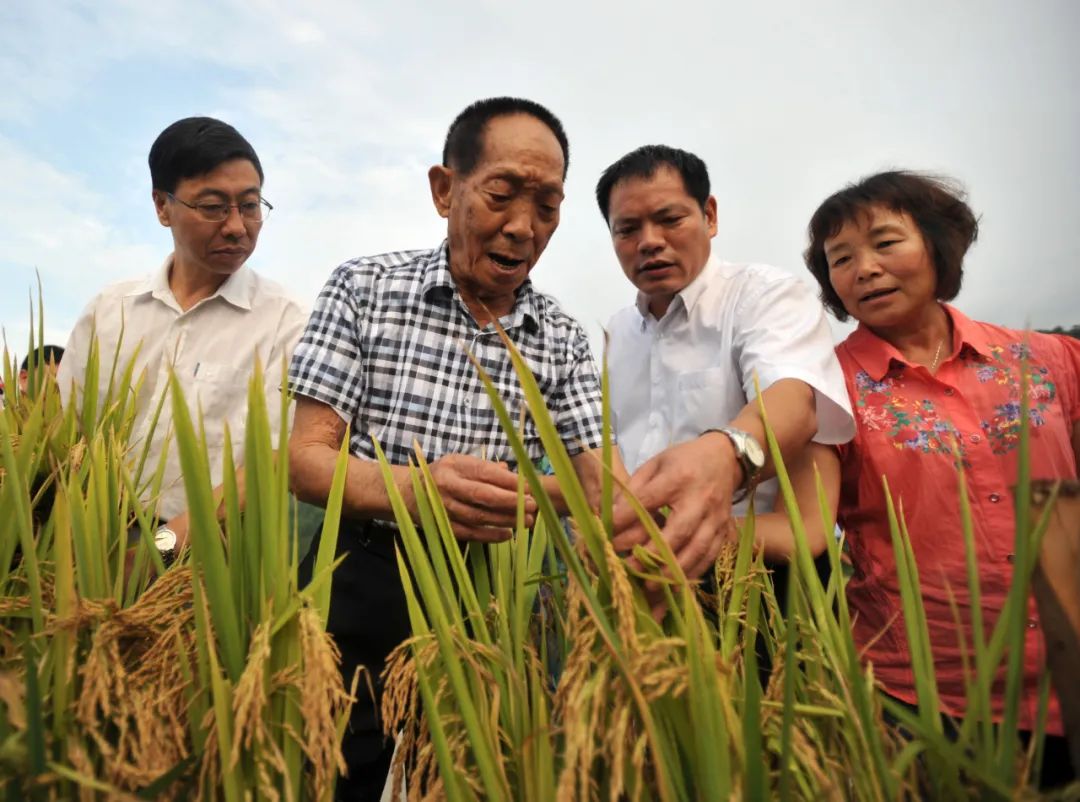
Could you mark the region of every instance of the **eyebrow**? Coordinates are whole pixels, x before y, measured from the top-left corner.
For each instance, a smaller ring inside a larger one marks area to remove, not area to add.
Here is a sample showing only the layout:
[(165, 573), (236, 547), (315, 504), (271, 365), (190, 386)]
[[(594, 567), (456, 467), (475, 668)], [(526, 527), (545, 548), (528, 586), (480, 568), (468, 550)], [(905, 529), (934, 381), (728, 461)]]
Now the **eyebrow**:
[[(874, 227), (869, 230), (868, 235), (872, 237), (879, 236), (886, 233), (906, 234), (907, 232), (901, 227), (894, 223), (885, 223)], [(847, 242), (840, 242), (831, 246), (826, 245), (822, 248), (825, 255), (850, 247)]]
[[(212, 188), (206, 188), (197, 193), (196, 198), (203, 198), (209, 195), (212, 195), (227, 199), (231, 196), (223, 190)], [(240, 197), (254, 193), (261, 194), (261, 187), (255, 186), (240, 191), (235, 197)]]
[[(528, 178), (520, 174), (507, 170), (503, 170), (490, 174), (484, 180), (485, 182), (489, 181), (502, 180), (519, 187), (529, 182)], [(561, 184), (545, 183), (539, 185), (539, 192), (543, 192), (555, 194), (561, 199), (566, 198)]]

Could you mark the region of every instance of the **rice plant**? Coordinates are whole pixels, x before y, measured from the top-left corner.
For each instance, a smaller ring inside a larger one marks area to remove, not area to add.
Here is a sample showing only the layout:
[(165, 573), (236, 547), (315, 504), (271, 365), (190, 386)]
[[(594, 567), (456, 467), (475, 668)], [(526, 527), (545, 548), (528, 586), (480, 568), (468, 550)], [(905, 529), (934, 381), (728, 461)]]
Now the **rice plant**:
[[(160, 489), (163, 463), (150, 464), (146, 438), (138, 441), (132, 432), (139, 381), (131, 364), (101, 371), (116, 355), (100, 355), (95, 343), (88, 356), (84, 402), (62, 407), (55, 381), (42, 365), (32, 369), (26, 393), (11, 392), (0, 414), (0, 797), (11, 799), (329, 799), (342, 764), (339, 743), (352, 699), (338, 669), (338, 653), (325, 631), (333, 545), (320, 558), (311, 586), (298, 588), (295, 519), (288, 489), (286, 427), (271, 432), (259, 365), (252, 376), (243, 445), (245, 471), (238, 480), (228, 435), (223, 493), (213, 494), (200, 415), (189, 408), (175, 379), (153, 415), (155, 426), (169, 404), (173, 447), (181, 460), (191, 519), (190, 551), (166, 570), (153, 543), (153, 501)], [(345, 461), (342, 451), (322, 542), (336, 542)], [(28, 352), (43, 341), (40, 302)], [(14, 367), (5, 346), (4, 384), (14, 390)], [(277, 399), (285, 422), (289, 398)], [(107, 387), (101, 404), (93, 389)]]
[[(539, 506), (536, 524), (530, 532), (521, 523), (506, 543), (460, 545), (456, 540), (423, 456), (418, 451), (412, 469), (420, 522), (413, 523), (387, 471), (385, 476), (402, 536), (398, 559), (414, 634), (388, 662), (383, 710), (388, 734), (398, 734), (395, 783), (405, 783), (409, 799), (494, 800), (941, 799), (1010, 799), (1035, 797), (1030, 770), (1038, 755), (1041, 731), (1024, 752), (1017, 737), (1019, 649), (1009, 649), (1025, 616), (1029, 583), (1047, 514), (1033, 521), (1024, 500), (1028, 478), (1022, 471), (1019, 490), (1014, 591), (989, 638), (972, 643), (968, 715), (954, 734), (945, 733), (916, 569), (901, 509), (889, 512), (904, 603), (904, 620), (918, 682), (920, 705), (914, 713), (882, 694), (852, 639), (841, 544), (830, 539), (831, 580), (823, 588), (807, 545), (802, 515), (822, 515), (830, 530), (834, 520), (821, 491), (819, 509), (799, 511), (776, 442), (769, 433), (769, 446), (792, 523), (796, 547), (783, 611), (770, 578), (753, 546), (753, 514), (716, 566), (717, 593), (705, 595), (683, 576), (651, 516), (639, 510), (660, 558), (636, 576), (610, 547), (612, 487), (609, 470), (599, 513), (591, 510), (532, 376), (511, 342), (504, 337), (538, 431), (570, 509), (567, 533), (497, 392), (477, 365), (517, 458), (523, 482)], [(644, 579), (662, 583), (668, 615), (658, 624), (640, 588)], [(991, 722), (990, 685), (1003, 676), (1008, 688), (1004, 721)], [(963, 482), (959, 505), (967, 528), (971, 592), (978, 598), (978, 580)], [(771, 673), (760, 671), (762, 657), (771, 662)]]

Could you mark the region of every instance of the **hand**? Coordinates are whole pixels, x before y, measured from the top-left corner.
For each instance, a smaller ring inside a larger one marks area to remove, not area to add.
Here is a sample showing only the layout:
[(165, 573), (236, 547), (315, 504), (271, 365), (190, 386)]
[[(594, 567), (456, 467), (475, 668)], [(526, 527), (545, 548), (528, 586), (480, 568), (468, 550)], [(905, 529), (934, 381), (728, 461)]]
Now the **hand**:
[[(741, 469), (730, 441), (723, 433), (709, 432), (691, 441), (668, 448), (641, 466), (630, 479), (628, 490), (653, 515), (666, 504), (671, 510), (660, 532), (689, 579), (697, 579), (714, 563), (722, 545), (732, 535), (732, 497), (737, 483), (741, 478)], [(613, 546), (618, 552), (629, 551), (638, 545), (655, 552), (644, 526), (626, 498), (619, 498), (615, 505)]]
[[(510, 538), (512, 529), (517, 525), (518, 475), (508, 469), (506, 463), (497, 463), (466, 455), (456, 454), (445, 456), (431, 464), (431, 472), (457, 539), (485, 542), (500, 542)], [(525, 526), (533, 525), (538, 506), (525, 487)], [(415, 498), (410, 480), (402, 493), (415, 520), (417, 514)]]
[(188, 545), (190, 524), (188, 513), (184, 512), (174, 517), (162, 525), (174, 532), (177, 538), (174, 548), (174, 554), (179, 555), (182, 550)]

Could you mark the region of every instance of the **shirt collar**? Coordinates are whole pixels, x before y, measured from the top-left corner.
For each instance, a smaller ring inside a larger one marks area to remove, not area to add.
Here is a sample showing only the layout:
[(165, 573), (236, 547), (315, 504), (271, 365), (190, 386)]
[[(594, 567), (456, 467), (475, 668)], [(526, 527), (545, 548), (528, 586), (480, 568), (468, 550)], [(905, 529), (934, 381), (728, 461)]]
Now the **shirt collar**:
[[(845, 347), (875, 381), (880, 381), (888, 372), (893, 362), (907, 366), (911, 364), (896, 348), (860, 323), (856, 330), (846, 340)], [(951, 319), (953, 328), (953, 338), (948, 357), (942, 363), (946, 363), (958, 355), (965, 346), (984, 356), (990, 355), (990, 347), (981, 328), (974, 322), (950, 305), (942, 304)]]
[[(692, 313), (695, 306), (719, 269), (719, 262), (716, 257), (710, 254), (703, 269), (693, 281), (676, 294), (676, 298), (672, 303), (681, 298), (682, 304), (686, 309), (688, 315)], [(643, 319), (642, 324), (643, 329), (651, 314), (648, 308), (648, 298), (644, 293), (638, 292), (636, 300), (636, 306)]]
[[(457, 293), (457, 288), (450, 270), (448, 241), (444, 240), (440, 246), (434, 250), (422, 264), (421, 295), (426, 300), (438, 300), (448, 303)], [(530, 279), (526, 279), (516, 291), (516, 300), (510, 315), (511, 319), (510, 327), (526, 324), (535, 332), (539, 327), (539, 315), (537, 310), (536, 293)]]
[[(244, 264), (240, 269), (230, 276), (209, 298), (219, 297), (236, 307), (248, 311), (252, 309), (254, 295), (256, 290), (253, 271)], [(149, 295), (179, 311), (179, 306), (169, 284), (169, 273), (173, 263), (174, 254), (170, 254), (159, 268), (129, 292), (128, 296)]]

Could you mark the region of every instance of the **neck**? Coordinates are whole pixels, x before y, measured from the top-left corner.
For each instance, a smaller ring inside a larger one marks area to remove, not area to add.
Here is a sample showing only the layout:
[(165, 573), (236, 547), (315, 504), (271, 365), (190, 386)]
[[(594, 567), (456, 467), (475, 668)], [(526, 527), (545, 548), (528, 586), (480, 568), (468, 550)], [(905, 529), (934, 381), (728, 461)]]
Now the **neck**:
[(193, 267), (174, 257), (168, 278), (169, 287), (182, 310), (186, 311), (201, 301), (213, 295), (225, 282), (230, 276), (212, 273), (199, 268)]
[(459, 285), (458, 292), (470, 314), (481, 329), (494, 321), (508, 314), (512, 311), (516, 298), (515, 294), (485, 297), (471, 292), (465, 287)]
[(871, 328), (875, 334), (891, 344), (910, 362), (936, 367), (935, 360), (939, 363), (950, 353), (952, 325), (944, 306), (936, 302), (926, 306), (915, 319), (892, 327)]
[(673, 301), (675, 295), (657, 295), (649, 297), (647, 307), (650, 314), (657, 320), (662, 319)]

